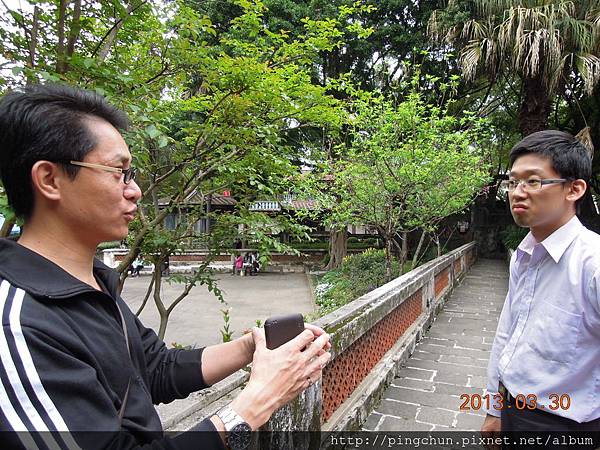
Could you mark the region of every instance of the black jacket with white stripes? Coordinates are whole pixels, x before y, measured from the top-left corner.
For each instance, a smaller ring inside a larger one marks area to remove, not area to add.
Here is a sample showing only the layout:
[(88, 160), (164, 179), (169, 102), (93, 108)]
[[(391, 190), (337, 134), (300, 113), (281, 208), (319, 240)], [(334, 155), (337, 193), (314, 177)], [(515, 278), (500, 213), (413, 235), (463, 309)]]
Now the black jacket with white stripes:
[[(201, 366), (202, 349), (194, 350), (168, 349), (152, 330), (145, 328), (117, 293), (118, 274), (99, 261), (94, 261), (94, 275), (108, 293), (98, 291), (75, 278), (47, 259), (11, 240), (0, 239), (0, 307), (3, 329), (0, 335), (0, 425), (2, 448), (9, 446), (33, 448), (174, 448), (224, 448), (209, 420), (202, 421), (196, 430), (205, 432), (183, 433), (172, 438), (163, 436), (161, 423), (153, 405), (187, 397), (191, 392), (207, 387), (202, 377)], [(118, 415), (129, 382), (130, 388), (121, 423)], [(119, 308), (123, 314), (129, 342), (131, 358), (128, 353)]]

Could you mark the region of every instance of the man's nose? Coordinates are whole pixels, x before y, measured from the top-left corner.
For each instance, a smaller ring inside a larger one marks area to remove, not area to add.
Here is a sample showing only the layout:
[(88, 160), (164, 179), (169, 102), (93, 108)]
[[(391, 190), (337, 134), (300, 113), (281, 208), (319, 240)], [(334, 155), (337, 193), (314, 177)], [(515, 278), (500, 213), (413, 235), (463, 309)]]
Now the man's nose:
[(132, 180), (125, 186), (124, 195), (127, 199), (134, 201), (135, 202), (136, 202), (141, 198), (142, 194), (142, 192), (139, 186), (135, 181), (136, 180)]

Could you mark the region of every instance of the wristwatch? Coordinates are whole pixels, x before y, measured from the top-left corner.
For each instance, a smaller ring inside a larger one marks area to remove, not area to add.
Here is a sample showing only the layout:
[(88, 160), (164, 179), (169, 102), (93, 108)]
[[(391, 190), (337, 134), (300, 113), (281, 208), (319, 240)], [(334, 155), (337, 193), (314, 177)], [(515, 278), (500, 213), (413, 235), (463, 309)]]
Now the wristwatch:
[(225, 437), (225, 443), (227, 447), (232, 450), (245, 450), (250, 446), (252, 435), (251, 436), (252, 429), (250, 425), (232, 409), (230, 405), (227, 405), (219, 410), (216, 414), (224, 424), (226, 432)]

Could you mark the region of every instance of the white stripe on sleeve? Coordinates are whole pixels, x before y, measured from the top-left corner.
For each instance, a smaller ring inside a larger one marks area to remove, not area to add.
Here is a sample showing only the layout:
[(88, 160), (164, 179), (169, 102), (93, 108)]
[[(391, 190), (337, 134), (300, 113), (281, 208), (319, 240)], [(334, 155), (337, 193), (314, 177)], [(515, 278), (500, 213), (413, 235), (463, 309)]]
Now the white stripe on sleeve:
[[(35, 395), (56, 429), (60, 432), (68, 447), (75, 449), (79, 448), (73, 439), (66, 424), (42, 384), (23, 334), (20, 322), (20, 315), (25, 292), (17, 287), (9, 315), (10, 329), (14, 339), (17, 350), (17, 355), (21, 357), (21, 362)], [(24, 389), (6, 344), (7, 364), (5, 360), (4, 348), (7, 341), (3, 333), (0, 342), (0, 352), (5, 368), (11, 365), (14, 370), (13, 375), (9, 374), (9, 378), (23, 408), (32, 422), (36, 431), (47, 432), (48, 428), (31, 402)], [(41, 435), (50, 448), (61, 448), (50, 433), (42, 433)]]

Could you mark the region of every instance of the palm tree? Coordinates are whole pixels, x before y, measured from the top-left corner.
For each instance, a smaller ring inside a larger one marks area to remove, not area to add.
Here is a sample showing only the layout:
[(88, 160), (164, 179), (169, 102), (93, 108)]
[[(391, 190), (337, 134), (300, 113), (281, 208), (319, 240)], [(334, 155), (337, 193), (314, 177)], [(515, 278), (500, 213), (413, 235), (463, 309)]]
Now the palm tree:
[[(522, 82), (522, 97), (517, 125), (523, 136), (547, 128), (553, 94), (561, 92), (574, 83), (582, 84), (587, 94), (591, 94), (600, 77), (600, 0), (579, 0), (575, 1), (545, 0), (449, 0), (446, 9), (435, 11), (429, 22), (429, 32), (432, 37), (444, 41), (460, 49), (459, 63), (466, 80), (473, 80), (477, 74), (484, 73), (493, 81), (502, 73), (517, 74)], [(468, 17), (463, 21), (456, 23), (461, 17)]]

